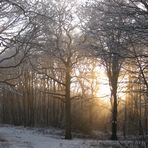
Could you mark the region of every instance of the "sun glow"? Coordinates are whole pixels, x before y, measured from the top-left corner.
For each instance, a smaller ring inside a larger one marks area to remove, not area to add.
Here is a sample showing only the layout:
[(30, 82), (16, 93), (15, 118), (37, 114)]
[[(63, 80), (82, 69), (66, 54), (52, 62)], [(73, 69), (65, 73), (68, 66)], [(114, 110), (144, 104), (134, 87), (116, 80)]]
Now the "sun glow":
[[(78, 65), (77, 66), (74, 72), (75, 77), (74, 77), (73, 81), (76, 82), (71, 86), (74, 94), (78, 93), (84, 96), (98, 100), (98, 101), (106, 104), (110, 104), (111, 98), (111, 89), (110, 87), (108, 78), (106, 74), (105, 68), (99, 64), (95, 62), (94, 63), (89, 61), (87, 64), (87, 61), (82, 61), (85, 62)], [(120, 100), (125, 100), (126, 96), (125, 93), (124, 93), (127, 87), (127, 84), (124, 83), (125, 78), (121, 77), (119, 77), (118, 89), (117, 96)], [(120, 82), (121, 80), (121, 84)]]
[[(98, 78), (98, 89), (95, 95), (96, 95), (97, 98), (102, 101), (108, 103), (110, 103), (111, 94), (111, 90), (109, 84), (108, 78), (105, 72), (105, 69), (102, 67), (98, 67), (100, 68), (96, 68), (96, 75)], [(124, 82), (122, 79), (126, 80), (127, 79), (126, 77), (122, 78), (119, 77), (119, 81), (117, 95), (118, 98), (122, 100), (125, 100), (126, 96), (127, 95), (123, 92), (125, 92), (127, 88), (127, 84), (126, 83), (122, 83)], [(122, 81), (121, 84), (120, 81), (121, 81)]]
[(105, 73), (104, 69), (99, 67), (99, 71), (98, 69), (96, 72), (99, 78), (97, 79), (99, 79), (98, 82), (98, 91), (96, 92), (96, 96), (97, 98), (105, 103), (109, 103), (110, 99), (111, 93), (108, 81), (108, 79)]
[(107, 82), (103, 80), (100, 80), (98, 92), (96, 93), (97, 97), (102, 98), (109, 98), (111, 94), (110, 92), (110, 88)]

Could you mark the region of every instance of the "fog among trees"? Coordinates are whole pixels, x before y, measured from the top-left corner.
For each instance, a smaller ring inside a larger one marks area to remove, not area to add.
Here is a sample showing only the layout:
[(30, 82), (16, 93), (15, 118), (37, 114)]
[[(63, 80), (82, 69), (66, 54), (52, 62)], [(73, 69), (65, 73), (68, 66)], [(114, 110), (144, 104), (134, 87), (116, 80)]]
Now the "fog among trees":
[[(67, 0), (14, 0), (0, 0), (0, 124), (9, 124), (28, 127), (56, 127), (64, 129), (65, 139), (71, 139), (75, 137), (76, 133), (81, 133), (85, 137), (101, 139), (109, 139), (113, 140), (137, 138), (146, 142), (148, 131), (148, 0), (93, 0), (84, 2)], [(95, 132), (100, 132), (103, 136), (98, 136)]]

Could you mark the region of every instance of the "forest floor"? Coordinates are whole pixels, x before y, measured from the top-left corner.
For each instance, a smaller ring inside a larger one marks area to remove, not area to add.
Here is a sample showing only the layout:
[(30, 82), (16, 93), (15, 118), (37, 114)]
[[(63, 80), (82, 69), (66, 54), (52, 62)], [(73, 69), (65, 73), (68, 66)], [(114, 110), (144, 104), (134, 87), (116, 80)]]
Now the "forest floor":
[(0, 148), (125, 148), (125, 145), (127, 148), (129, 144), (130, 145), (131, 142), (129, 141), (117, 141), (115, 142), (107, 140), (99, 140), (85, 139), (75, 138), (71, 140), (65, 140), (62, 133), (63, 131), (59, 129), (49, 128), (26, 128), (18, 126), (18, 127), (6, 125), (0, 125)]

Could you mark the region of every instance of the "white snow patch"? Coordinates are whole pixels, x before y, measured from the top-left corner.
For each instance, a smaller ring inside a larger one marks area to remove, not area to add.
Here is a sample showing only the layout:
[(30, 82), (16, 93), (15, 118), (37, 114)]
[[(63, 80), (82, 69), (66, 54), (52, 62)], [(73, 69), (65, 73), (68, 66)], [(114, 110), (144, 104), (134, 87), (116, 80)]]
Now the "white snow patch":
[[(26, 128), (22, 127), (6, 126), (0, 126), (0, 148), (121, 148), (119, 142), (107, 141), (94, 140), (84, 139), (79, 139), (67, 140), (63, 139), (64, 137), (59, 133), (63, 132), (59, 129), (49, 128), (45, 133), (44, 130), (46, 131), (46, 129), (44, 129), (43, 130), (39, 128)], [(127, 143), (129, 142), (124, 142)]]

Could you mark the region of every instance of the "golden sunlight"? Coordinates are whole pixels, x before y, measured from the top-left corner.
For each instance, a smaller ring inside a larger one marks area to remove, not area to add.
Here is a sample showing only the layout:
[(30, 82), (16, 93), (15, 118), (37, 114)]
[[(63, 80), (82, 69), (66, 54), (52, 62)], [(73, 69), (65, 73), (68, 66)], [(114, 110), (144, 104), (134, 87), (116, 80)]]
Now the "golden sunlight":
[[(107, 76), (103, 67), (97, 67), (96, 70), (96, 77), (99, 77), (95, 79), (98, 79), (98, 88), (95, 94), (98, 99), (99, 97), (99, 100), (104, 101), (102, 102), (108, 103), (110, 102), (111, 92)], [(127, 84), (123, 82), (127, 79), (126, 77), (122, 78), (119, 77), (119, 82), (117, 96), (118, 94), (118, 98), (122, 99), (120, 100), (125, 100), (126, 96), (124, 92), (125, 92), (127, 88)]]

